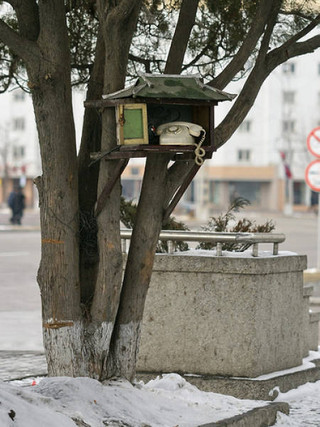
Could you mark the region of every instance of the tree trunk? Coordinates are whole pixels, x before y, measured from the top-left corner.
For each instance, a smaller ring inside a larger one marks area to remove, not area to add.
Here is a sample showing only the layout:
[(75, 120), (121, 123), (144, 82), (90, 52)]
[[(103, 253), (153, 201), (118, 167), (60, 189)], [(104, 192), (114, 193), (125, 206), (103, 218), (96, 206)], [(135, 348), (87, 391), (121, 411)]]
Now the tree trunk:
[[(106, 377), (106, 363), (111, 338), (119, 305), (122, 280), (123, 265), (120, 234), (120, 179), (116, 176), (118, 168), (118, 161), (102, 161), (100, 165), (97, 192), (98, 201), (104, 189), (111, 181), (115, 180), (115, 184), (97, 218), (97, 242), (99, 254), (99, 260), (97, 266), (97, 276), (92, 297), (92, 303), (86, 306), (90, 309), (90, 325), (86, 331), (93, 341), (89, 345), (93, 350), (90, 354), (92, 369), (89, 375), (101, 379)], [(130, 1), (122, 0), (115, 6), (105, 6), (105, 1), (100, 1), (98, 6), (100, 21), (103, 22), (102, 27), (105, 60), (107, 65), (104, 69), (104, 93), (109, 93), (123, 88), (125, 82), (129, 49), (141, 5), (141, 0)], [(115, 113), (113, 108), (102, 111), (101, 151), (109, 151), (116, 147), (116, 132)]]
[(183, 0), (182, 2), (178, 20), (177, 24), (170, 48), (167, 59), (164, 74), (180, 74), (182, 67), (184, 58), (191, 32), (193, 28), (197, 11), (199, 0)]
[(169, 159), (164, 155), (153, 154), (148, 156), (146, 166), (141, 193), (126, 266), (118, 314), (109, 354), (107, 376), (117, 376), (124, 377), (130, 380), (134, 378), (140, 335), (140, 329), (146, 297), (151, 277), (156, 247), (162, 224), (164, 203), (166, 198), (167, 167)]
[[(87, 312), (89, 312), (94, 292), (97, 275), (97, 269), (99, 258), (97, 242), (97, 228), (96, 219), (94, 216), (94, 210), (97, 197), (97, 187), (99, 172), (99, 163), (91, 164), (90, 154), (101, 150), (101, 118), (99, 112), (90, 108), (85, 110), (82, 132), (81, 143), (78, 158), (79, 191), (80, 227), (79, 238), (80, 236), (80, 272), (81, 302)], [(86, 100), (95, 100), (101, 98), (103, 91), (103, 84), (105, 60), (105, 52), (103, 39), (100, 31), (98, 35), (96, 49), (94, 66), (89, 80)]]
[[(55, 1), (43, 5), (43, 12), (48, 13), (51, 18), (38, 40), (39, 51), (46, 52), (46, 57), (40, 61), (36, 58), (28, 64), (29, 85), (31, 89), (39, 137), (42, 162), (43, 175), (37, 179), (40, 204), (41, 234), (41, 248), (42, 254), (38, 277), (42, 300), (43, 336), (50, 375), (73, 375), (77, 369), (74, 369), (74, 359), (80, 359), (78, 337), (81, 326), (79, 273), (78, 228), (78, 184), (75, 137), (71, 97), (70, 66), (67, 34), (65, 28), (64, 2)], [(50, 38), (54, 46), (50, 50), (44, 50)]]

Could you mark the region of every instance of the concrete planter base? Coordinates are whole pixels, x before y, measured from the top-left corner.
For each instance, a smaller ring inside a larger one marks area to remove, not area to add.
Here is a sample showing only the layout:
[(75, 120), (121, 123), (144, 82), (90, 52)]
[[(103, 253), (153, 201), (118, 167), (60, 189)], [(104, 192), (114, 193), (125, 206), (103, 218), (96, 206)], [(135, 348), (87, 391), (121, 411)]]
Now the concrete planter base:
[(309, 336), (305, 338), (306, 324), (306, 306), (303, 288), (303, 271), (306, 267), (306, 257), (294, 255), (267, 256), (256, 258), (243, 255), (215, 257), (209, 252), (200, 256), (179, 254), (175, 255), (157, 255), (150, 287), (147, 298), (143, 322), (141, 342), (137, 370), (141, 372), (173, 372), (220, 376), (254, 377), (300, 365), (309, 342)]

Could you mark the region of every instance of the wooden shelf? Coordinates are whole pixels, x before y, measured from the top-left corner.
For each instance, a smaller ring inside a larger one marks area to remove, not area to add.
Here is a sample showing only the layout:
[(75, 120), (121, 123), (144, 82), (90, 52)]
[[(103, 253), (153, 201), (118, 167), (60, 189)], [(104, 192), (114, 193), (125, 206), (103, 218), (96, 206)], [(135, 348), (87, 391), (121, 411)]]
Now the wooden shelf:
[[(103, 152), (91, 153), (91, 159), (94, 161), (98, 161), (103, 159), (107, 160), (132, 158), (147, 157), (148, 154), (156, 153), (163, 154), (172, 154), (173, 160), (182, 160), (194, 158), (194, 153), (195, 147), (190, 145), (181, 146), (181, 145), (146, 145), (122, 145), (117, 147), (118, 149), (111, 152)], [(211, 146), (201, 146), (206, 152), (204, 158), (207, 159), (211, 158), (213, 151)]]

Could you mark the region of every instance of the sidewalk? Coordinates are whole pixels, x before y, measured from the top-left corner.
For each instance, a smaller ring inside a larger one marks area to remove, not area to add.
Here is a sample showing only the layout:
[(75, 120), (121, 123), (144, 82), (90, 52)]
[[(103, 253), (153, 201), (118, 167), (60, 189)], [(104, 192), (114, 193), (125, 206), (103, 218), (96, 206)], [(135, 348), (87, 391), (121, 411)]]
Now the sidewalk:
[(40, 230), (40, 218), (39, 209), (26, 209), (22, 218), (22, 226), (14, 225), (10, 224), (9, 218), (10, 220), (11, 213), (9, 208), (2, 208), (0, 211), (0, 227), (2, 231), (21, 230), (25, 231), (30, 230)]
[(0, 380), (5, 381), (22, 378), (31, 377), (43, 376), (47, 375), (47, 366), (45, 357), (42, 352), (32, 351), (0, 351)]

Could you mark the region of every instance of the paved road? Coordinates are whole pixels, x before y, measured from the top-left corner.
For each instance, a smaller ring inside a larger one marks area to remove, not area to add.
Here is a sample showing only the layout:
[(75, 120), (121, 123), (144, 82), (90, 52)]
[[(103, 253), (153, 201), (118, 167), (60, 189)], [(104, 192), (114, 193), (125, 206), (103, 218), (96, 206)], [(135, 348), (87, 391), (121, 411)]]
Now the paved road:
[[(36, 276), (40, 258), (40, 231), (32, 231), (24, 232), (23, 227), (16, 232), (0, 231), (0, 289), (1, 293), (0, 304), (0, 350), (42, 350), (41, 321), (41, 306), (39, 289), (36, 280)], [(317, 219), (315, 215), (297, 215), (293, 217), (274, 216), (249, 213), (250, 218), (260, 223), (267, 219), (274, 218), (276, 225), (276, 232), (287, 234), (286, 242), (280, 245), (280, 250), (287, 250), (308, 255), (308, 267), (316, 267), (317, 253), (316, 245), (317, 237)], [(23, 219), (23, 225), (39, 226), (39, 214), (27, 211)], [(1, 211), (0, 216), (0, 225), (8, 225), (9, 211)], [(192, 228), (198, 228), (199, 224), (191, 223)], [(266, 247), (261, 249), (271, 250), (271, 244)]]
[(41, 315), (41, 307), (40, 294), (36, 279), (37, 270), (40, 259), (40, 232), (21, 232), (0, 232), (0, 288), (1, 292), (0, 305), (0, 350), (42, 350)]

